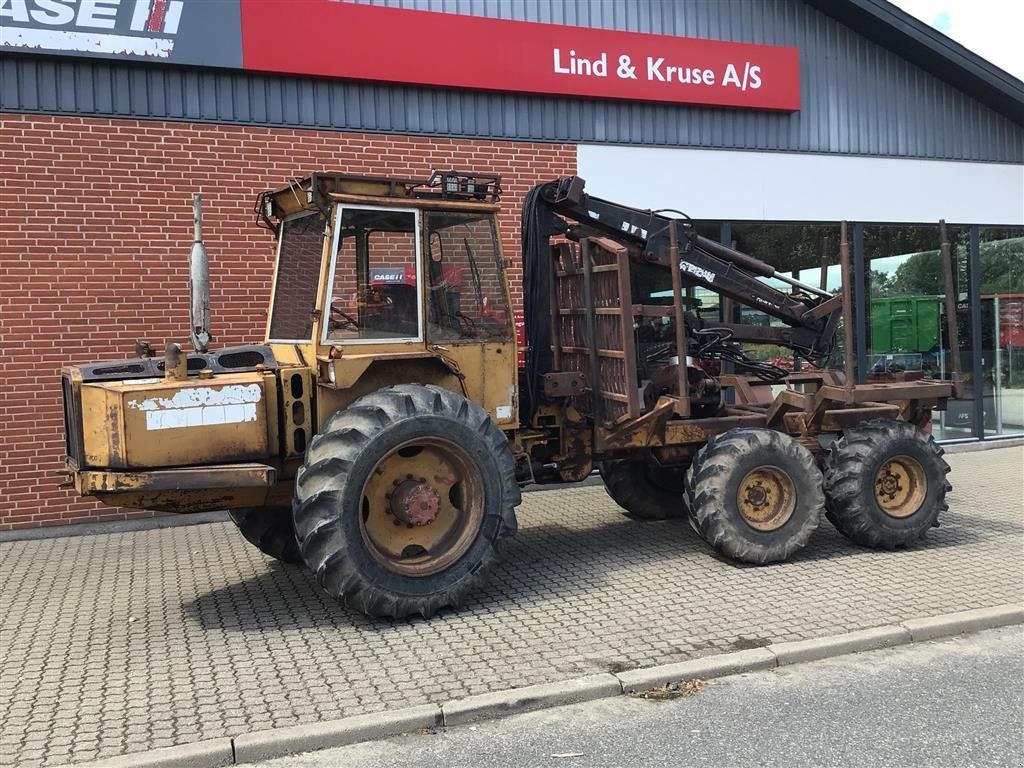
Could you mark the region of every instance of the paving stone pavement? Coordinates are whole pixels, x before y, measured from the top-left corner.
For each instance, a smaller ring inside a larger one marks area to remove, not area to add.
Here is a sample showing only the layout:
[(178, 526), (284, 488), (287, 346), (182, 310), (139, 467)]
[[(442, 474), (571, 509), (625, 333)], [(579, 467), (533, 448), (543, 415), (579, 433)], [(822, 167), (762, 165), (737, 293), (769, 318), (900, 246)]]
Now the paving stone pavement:
[(0, 765), (41, 766), (89, 760), (262, 729), (410, 706), (605, 671), (621, 671), (777, 642), (829, 635), (916, 617), (1024, 601), (1024, 514), (1022, 500), (1024, 448), (952, 455), (950, 510), (924, 542), (902, 552), (875, 552), (848, 544), (825, 521), (809, 546), (789, 562), (765, 567), (738, 566), (714, 557), (681, 520), (646, 524), (627, 520), (598, 486), (526, 494), (519, 510), (520, 530), (504, 563), (466, 607), (429, 620), (372, 621), (323, 596), (304, 569), (279, 565), (248, 545), (229, 523), (0, 544)]

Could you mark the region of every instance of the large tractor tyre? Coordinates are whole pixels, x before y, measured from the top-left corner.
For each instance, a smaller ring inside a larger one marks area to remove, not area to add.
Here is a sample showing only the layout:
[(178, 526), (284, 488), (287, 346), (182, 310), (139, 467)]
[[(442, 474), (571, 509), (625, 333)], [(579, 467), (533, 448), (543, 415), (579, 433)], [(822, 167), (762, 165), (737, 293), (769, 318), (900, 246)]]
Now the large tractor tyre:
[(750, 563), (763, 564), (784, 560), (806, 545), (819, 523), (824, 504), (821, 474), (811, 453), (790, 436), (772, 429), (734, 429), (712, 438), (696, 455), (686, 478), (686, 489), (691, 525), (708, 544), (729, 558)]
[(890, 420), (874, 420), (846, 430), (832, 445), (824, 463), (824, 481), (827, 517), (842, 534), (855, 543), (872, 548), (893, 549), (916, 541), (936, 525), (940, 512), (946, 510), (945, 493), (952, 489), (945, 476), (951, 469), (942, 457), (944, 452), (930, 436), (909, 423)]
[(443, 607), (460, 605), (467, 593), (479, 584), (499, 558), (502, 541), (517, 531), (514, 507), (522, 500), (514, 472), (514, 462), (506, 437), (483, 410), (465, 398), (441, 387), (407, 384), (382, 389), (357, 399), (350, 407), (333, 415), (310, 444), (304, 464), (297, 475), (293, 514), (302, 557), (324, 590), (367, 615), (396, 618), (417, 614), (427, 618)]
[(268, 556), (289, 564), (296, 564), (302, 562), (290, 512), (287, 507), (254, 507), (229, 510), (229, 516), (247, 541)]
[(660, 466), (651, 457), (635, 457), (637, 458), (612, 459), (601, 462), (599, 470), (607, 492), (614, 502), (623, 508), (625, 516), (640, 520), (660, 520), (687, 515), (684, 498), (685, 486), (685, 471), (677, 468)]

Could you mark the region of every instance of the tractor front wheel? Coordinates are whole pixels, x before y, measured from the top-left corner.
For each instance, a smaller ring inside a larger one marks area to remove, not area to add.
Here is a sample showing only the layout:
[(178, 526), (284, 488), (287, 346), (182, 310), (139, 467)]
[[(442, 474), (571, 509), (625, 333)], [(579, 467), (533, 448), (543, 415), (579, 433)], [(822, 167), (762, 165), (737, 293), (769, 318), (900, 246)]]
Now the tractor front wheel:
[(415, 614), (429, 617), (441, 608), (460, 604), (499, 559), (501, 540), (516, 533), (515, 507), (521, 499), (507, 438), (483, 410), (465, 398), (444, 388), (409, 384), (390, 387), (359, 398), (350, 407), (333, 415), (311, 443), (303, 466), (297, 475), (293, 514), (302, 557), (324, 589), (367, 615), (397, 618)]
[(950, 468), (943, 458), (943, 451), (930, 436), (909, 423), (890, 420), (874, 420), (846, 430), (832, 445), (824, 466), (827, 517), (844, 536), (860, 545), (874, 548), (893, 549), (916, 541), (936, 524), (940, 512), (946, 509), (945, 494), (951, 488), (945, 477)]
[(818, 525), (824, 505), (821, 474), (811, 453), (790, 436), (770, 429), (732, 429), (711, 438), (695, 457), (686, 479), (691, 525), (706, 542), (727, 557), (746, 562), (762, 564), (784, 560), (806, 545)]

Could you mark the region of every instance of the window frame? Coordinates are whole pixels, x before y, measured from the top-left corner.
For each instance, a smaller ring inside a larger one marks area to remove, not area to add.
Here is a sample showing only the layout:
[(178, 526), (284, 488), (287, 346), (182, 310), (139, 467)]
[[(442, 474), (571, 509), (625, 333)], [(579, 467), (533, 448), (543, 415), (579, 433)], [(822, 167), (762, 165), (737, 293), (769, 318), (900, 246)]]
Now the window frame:
[[(333, 238), (323, 312), (324, 321), (321, 328), (320, 343), (324, 346), (396, 344), (423, 343), (425, 336), (423, 297), (421, 229), (421, 211), (414, 207), (401, 207), (361, 205), (339, 203), (335, 206)], [(341, 219), (346, 210), (362, 210), (387, 211), (414, 214), (415, 269), (417, 282), (416, 288), (417, 304), (417, 336), (401, 337), (333, 339), (328, 338), (330, 308), (333, 298), (338, 250), (340, 245)]]

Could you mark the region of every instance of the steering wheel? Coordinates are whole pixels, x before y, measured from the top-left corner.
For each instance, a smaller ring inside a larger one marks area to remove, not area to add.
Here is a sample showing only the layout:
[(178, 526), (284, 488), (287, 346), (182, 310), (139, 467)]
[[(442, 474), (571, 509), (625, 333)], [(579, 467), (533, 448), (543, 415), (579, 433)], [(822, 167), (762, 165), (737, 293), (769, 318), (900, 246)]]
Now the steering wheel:
[(333, 303), (330, 308), (328, 330), (344, 329), (359, 330), (359, 325), (357, 320), (350, 315), (340, 309)]

